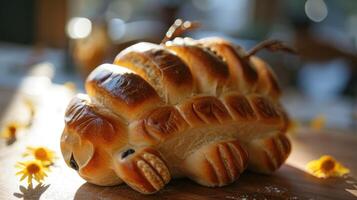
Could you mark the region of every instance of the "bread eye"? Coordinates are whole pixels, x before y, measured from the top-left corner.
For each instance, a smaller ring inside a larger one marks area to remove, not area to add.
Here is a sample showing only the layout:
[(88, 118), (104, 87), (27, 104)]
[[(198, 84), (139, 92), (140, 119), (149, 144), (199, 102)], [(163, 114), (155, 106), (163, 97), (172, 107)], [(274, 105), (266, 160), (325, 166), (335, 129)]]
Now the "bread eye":
[(134, 149), (129, 149), (125, 151), (121, 154), (121, 158), (123, 159), (132, 154), (136, 152), (135, 151)]
[(78, 171), (79, 168), (77, 163), (74, 158), (73, 154), (71, 154), (70, 163), (69, 161), (71, 168), (72, 168), (77, 171)]

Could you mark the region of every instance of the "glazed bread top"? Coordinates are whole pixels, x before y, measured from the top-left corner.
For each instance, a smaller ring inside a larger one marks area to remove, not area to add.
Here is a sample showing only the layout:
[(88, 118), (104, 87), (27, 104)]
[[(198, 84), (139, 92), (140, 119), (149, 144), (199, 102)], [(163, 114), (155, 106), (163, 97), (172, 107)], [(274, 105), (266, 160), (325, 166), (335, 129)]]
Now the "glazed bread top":
[[(229, 121), (248, 121), (262, 119), (270, 121), (278, 121), (279, 126), (286, 126), (287, 118), (279, 102), (280, 90), (274, 74), (266, 63), (257, 57), (252, 56), (247, 59), (243, 50), (220, 38), (207, 38), (199, 40), (194, 40), (190, 38), (176, 38), (163, 45), (158, 45), (150, 43), (139, 43), (129, 47), (118, 54), (113, 64), (103, 64), (96, 68), (87, 78), (85, 88), (89, 97), (81, 96), (72, 101), (68, 107), (66, 117), (66, 125), (70, 128), (79, 124), (88, 123), (88, 120), (80, 120), (77, 113), (94, 113), (90, 115), (98, 115), (102, 113), (103, 121), (95, 121), (101, 126), (105, 126), (104, 122), (111, 124), (118, 121), (130, 129), (141, 120), (147, 125), (144, 130), (149, 132), (154, 126), (160, 132), (178, 132), (182, 126), (190, 125), (191, 127), (203, 123), (208, 124), (216, 121), (223, 124)], [(85, 131), (80, 126), (74, 130), (80, 133)], [(79, 107), (77, 102), (82, 102), (83, 106)], [(138, 134), (133, 132), (120, 135)]]
[(246, 59), (244, 51), (236, 47), (226, 40), (219, 38), (207, 38), (199, 40), (195, 40), (188, 38), (176, 38), (172, 41), (168, 41), (165, 45), (159, 45), (145, 42), (136, 44), (131, 46), (119, 53), (114, 62), (115, 66), (107, 64), (98, 67), (88, 78), (86, 84), (86, 88), (88, 93), (92, 98), (117, 112), (122, 117), (129, 121), (139, 117), (141, 112), (142, 113), (160, 105), (175, 105), (179, 104), (185, 100), (197, 95), (202, 95), (220, 97), (224, 94), (231, 92), (237, 92), (243, 95), (250, 94), (259, 94), (277, 102), (280, 95), (280, 89), (274, 75), (267, 64), (260, 59), (254, 56)]
[[(202, 141), (222, 137), (218, 134), (225, 135), (229, 138), (237, 137), (245, 141), (261, 138), (267, 135), (285, 132), (288, 122), (288, 118), (279, 102), (280, 90), (274, 74), (265, 62), (254, 56), (246, 57), (244, 50), (221, 38), (207, 38), (199, 40), (195, 40), (188, 38), (176, 38), (163, 44), (139, 43), (127, 48), (117, 55), (113, 64), (103, 64), (96, 68), (88, 77), (85, 84), (85, 88), (88, 95), (79, 95), (73, 99), (67, 109), (65, 130), (62, 136), (61, 145), (66, 162), (71, 165), (71, 158), (77, 159), (81, 176), (94, 183), (106, 185), (120, 182), (120, 179), (108, 178), (114, 174), (110, 156), (116, 151), (125, 149), (131, 146), (157, 146), (172, 152), (162, 152), (183, 159), (187, 153), (185, 147), (169, 150), (170, 144), (163, 145), (170, 138), (180, 138), (189, 144), (192, 136), (191, 129), (196, 129), (200, 127), (215, 127), (211, 129), (218, 132), (209, 136)], [(83, 147), (81, 151), (75, 148), (75, 143)], [(240, 126), (239, 131), (232, 131), (235, 126)], [(196, 134), (205, 137), (203, 131)], [(227, 133), (218, 133), (220, 129)], [(244, 124), (251, 124), (250, 128)]]

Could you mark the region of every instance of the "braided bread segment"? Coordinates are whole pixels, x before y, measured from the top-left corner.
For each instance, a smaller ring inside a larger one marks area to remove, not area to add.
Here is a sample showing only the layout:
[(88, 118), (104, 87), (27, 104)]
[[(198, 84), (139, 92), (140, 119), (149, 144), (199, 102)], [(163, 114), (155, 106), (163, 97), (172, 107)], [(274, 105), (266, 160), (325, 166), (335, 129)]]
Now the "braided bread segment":
[[(251, 137), (265, 137), (265, 133), (271, 132), (275, 130), (284, 130), (287, 122), (285, 114), (281, 109), (279, 105), (274, 104), (271, 99), (258, 95), (249, 95), (245, 96), (238, 94), (231, 93), (224, 96), (220, 99), (210, 96), (196, 96), (175, 106), (169, 106), (159, 107), (148, 113), (143, 118), (133, 122), (129, 126), (129, 143), (145, 145), (156, 145), (174, 137), (185, 137), (179, 135), (188, 133), (192, 129), (197, 129), (201, 127), (220, 126), (232, 126), (235, 131), (231, 131), (232, 136), (237, 138), (244, 136), (243, 140), (249, 141)], [(230, 133), (220, 133), (224, 135)]]
[(252, 67), (250, 62), (244, 59), (244, 54), (243, 50), (231, 44), (229, 41), (219, 38), (211, 37), (213, 38), (206, 38), (198, 40), (198, 44), (206, 48), (215, 54), (219, 57), (225, 62), (226, 62), (229, 70), (231, 89), (238, 90), (243, 93), (247, 93), (252, 92), (258, 79), (258, 75), (254, 68)]
[(114, 63), (118, 65), (123, 66), (133, 71), (142, 77), (153, 86), (161, 98), (168, 104), (175, 104), (192, 95), (195, 91), (193, 79), (190, 70), (182, 60), (170, 50), (166, 49), (162, 46), (150, 43), (141, 42), (126, 49), (116, 56)]
[(278, 83), (275, 75), (268, 64), (259, 58), (255, 56), (251, 56), (250, 59), (250, 63), (251, 61), (252, 65), (258, 73), (258, 78), (257, 85), (255, 91), (257, 93), (261, 94), (266, 95), (276, 100), (279, 98), (281, 94), (281, 90)]
[(270, 173), (274, 171), (280, 167), (284, 163), (291, 151), (291, 144), (289, 140), (284, 134), (278, 134), (274, 136), (269, 138), (259, 139), (254, 140), (247, 144), (247, 148), (249, 155), (254, 155), (254, 157), (250, 157), (249, 162), (249, 169), (256, 172), (265, 173)]
[(177, 38), (171, 42), (171, 41), (166, 43), (165, 47), (175, 52), (187, 65), (190, 69), (194, 79), (197, 84), (197, 88), (199, 93), (201, 93), (216, 96), (222, 93), (224, 86), (228, 83), (229, 77), (229, 71), (226, 63), (222, 61), (219, 57), (205, 48), (198, 45), (193, 41), (187, 41), (187, 39)]
[(202, 147), (187, 157), (187, 158), (183, 164), (184, 171), (189, 177), (202, 185), (213, 187), (226, 185), (234, 181), (239, 178), (240, 174), (246, 169), (248, 161), (248, 155), (246, 151), (242, 148), (238, 140), (233, 140), (229, 141), (213, 142)]
[(266, 95), (274, 99), (278, 98), (281, 92), (275, 76), (269, 66), (260, 59), (254, 56), (245, 57), (245, 53), (242, 49), (223, 39), (219, 38), (206, 38), (199, 40), (195, 40), (188, 38), (176, 38), (172, 41), (168, 41), (165, 45), (158, 45), (150, 43), (139, 43), (128, 48), (121, 52), (115, 59), (114, 64), (120, 65), (133, 71), (149, 82), (163, 100), (165, 102), (169, 104), (176, 104), (189, 97), (196, 94), (201, 94), (219, 96), (222, 92), (231, 91), (238, 91), (243, 94), (256, 93)]
[(89, 95), (95, 102), (108, 108), (118, 115), (127, 120), (131, 120), (141, 116), (143, 112), (146, 112), (163, 103), (153, 87), (142, 78), (130, 70), (116, 65), (104, 64), (95, 69), (86, 80), (86, 90)]
[[(167, 184), (171, 177), (187, 176), (199, 183), (209, 186), (223, 186), (236, 180), (249, 163), (249, 169), (260, 172), (267, 173), (275, 170), (285, 161), (291, 150), (290, 142), (283, 134), (287, 128), (290, 120), (279, 102), (280, 90), (274, 74), (266, 63), (254, 56), (246, 57), (245, 52), (227, 41), (217, 38), (208, 38), (196, 41), (188, 38), (177, 38), (162, 45), (143, 43), (134, 45), (121, 52), (116, 58), (113, 64), (103, 64), (93, 71), (87, 79), (85, 86), (88, 96), (74, 98), (67, 109), (65, 121), (66, 125), (61, 144), (66, 162), (70, 163), (73, 159), (78, 161), (80, 175), (90, 182), (102, 185), (110, 185), (124, 181), (135, 189), (143, 193), (152, 193), (158, 191)], [(126, 157), (130, 152), (135, 152), (132, 156)]]

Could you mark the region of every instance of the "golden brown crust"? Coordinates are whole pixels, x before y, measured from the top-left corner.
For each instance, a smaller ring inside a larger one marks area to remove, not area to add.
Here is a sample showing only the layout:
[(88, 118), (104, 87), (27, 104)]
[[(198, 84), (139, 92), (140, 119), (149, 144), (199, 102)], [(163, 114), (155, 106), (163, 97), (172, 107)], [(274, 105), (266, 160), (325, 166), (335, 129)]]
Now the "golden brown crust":
[(279, 108), (277, 109), (281, 116), (282, 116), (283, 120), (283, 125), (281, 129), (280, 130), (282, 134), (283, 134), (287, 133), (288, 129), (292, 122), (291, 122), (288, 114), (284, 109), (283, 107), (279, 102), (277, 106)]
[(129, 139), (130, 143), (138, 145), (157, 145), (166, 141), (173, 137), (185, 137), (178, 135), (192, 128), (197, 128), (207, 126), (221, 125), (228, 124), (233, 124), (239, 122), (240, 126), (252, 126), (253, 123), (262, 125), (270, 128), (266, 130), (268, 135), (270, 130), (285, 130), (287, 125), (287, 118), (281, 110), (280, 105), (273, 104), (272, 101), (260, 95), (251, 95), (247, 98), (241, 94), (231, 93), (223, 96), (222, 100), (211, 96), (197, 96), (179, 104), (176, 107), (168, 106), (159, 107), (149, 112), (140, 119), (129, 124)]
[(256, 172), (265, 173), (270, 173), (274, 171), (280, 167), (284, 163), (291, 151), (291, 146), (290, 142), (286, 136), (282, 134), (278, 134), (272, 137), (254, 140), (248, 144), (248, 155), (254, 155), (254, 157), (250, 157), (249, 162), (249, 169)]
[(94, 71), (91, 74), (87, 79), (86, 84), (86, 90), (92, 98), (110, 108), (116, 113), (122, 117), (128, 119), (132, 119), (138, 117), (141, 112), (150, 110), (161, 102), (159, 97), (155, 91), (144, 79), (128, 70), (115, 65), (106, 64), (100, 66)]
[(249, 95), (248, 98), (257, 116), (257, 122), (262, 125), (266, 125), (271, 127), (271, 130), (278, 130), (282, 131), (282, 130), (286, 129), (287, 124), (288, 122), (283, 112), (281, 112), (281, 109), (279, 105), (275, 104), (273, 100), (264, 96), (260, 95), (254, 95)]
[(227, 106), (228, 109), (235, 120), (247, 121), (251, 120), (253, 121), (257, 119), (257, 117), (253, 109), (248, 100), (244, 95), (236, 94), (229, 94), (225, 96), (224, 97), (224, 101)]
[(207, 93), (213, 95), (219, 94), (222, 92), (222, 88), (225, 86), (229, 79), (229, 71), (227, 65), (213, 53), (206, 49), (196, 45), (182, 44), (173, 42), (175, 43), (166, 43), (165, 47), (175, 52), (187, 65), (190, 69), (192, 74), (195, 81), (198, 85), (198, 89), (200, 93)]
[(276, 107), (268, 98), (258, 95), (251, 95), (249, 97), (256, 112), (262, 120), (263, 119), (272, 120), (279, 119), (279, 115), (277, 111), (276, 112)]
[(174, 104), (191, 95), (194, 91), (194, 85), (192, 76), (190, 70), (182, 60), (172, 52), (162, 46), (149, 43), (139, 43), (122, 51), (115, 59), (114, 64), (124, 66), (134, 71), (141, 76), (153, 86), (161, 97), (165, 99), (166, 102)]
[(163, 141), (169, 137), (182, 132), (187, 129), (188, 125), (176, 108), (171, 106), (167, 106), (161, 107), (155, 109), (142, 119), (138, 121), (131, 124), (130, 127), (130, 139), (129, 139), (131, 143), (140, 144), (148, 144), (153, 145)]
[(266, 94), (271, 97), (271, 98), (276, 99), (281, 96), (281, 90), (279, 85), (276, 79), (275, 75), (270, 68), (266, 62), (255, 56), (251, 56), (250, 58), (250, 62), (251, 62), (253, 67), (255, 68), (258, 73), (258, 81), (256, 89), (256, 92), (262, 94)]
[[(82, 139), (91, 141), (97, 145), (109, 146), (113, 147), (126, 142), (126, 133), (124, 125), (120, 120), (111, 116), (106, 116), (97, 112), (86, 95), (77, 95), (70, 102), (65, 114), (65, 122), (67, 131), (74, 134), (78, 134)], [(125, 141), (118, 141), (123, 140)]]
[(203, 185), (210, 186), (223, 186), (236, 180), (249, 164), (249, 169), (264, 173), (272, 172), (282, 165), (291, 151), (291, 144), (284, 134), (289, 122), (289, 118), (279, 102), (280, 90), (274, 75), (267, 64), (252, 55), (248, 61), (242, 49), (237, 49), (230, 43), (222, 39), (212, 38), (197, 41), (190, 39), (177, 38), (162, 45), (140, 43), (128, 48), (118, 55), (114, 63), (101, 65), (86, 80), (86, 90), (89, 96), (75, 98), (70, 104), (66, 112), (64, 133), (61, 138), (61, 148), (67, 164), (78, 170), (80, 175), (91, 183), (102, 185), (110, 185), (125, 182), (136, 190), (143, 193), (153, 193), (164, 187), (172, 177), (186, 176)]
[(107, 186), (108, 185), (115, 185), (121, 183), (122, 181), (111, 168), (112, 164), (112, 158), (110, 154), (100, 148), (96, 148), (94, 153), (90, 161), (84, 166), (79, 169), (79, 174), (85, 179), (89, 182), (93, 183), (94, 184)]
[(248, 160), (248, 155), (246, 151), (241, 147), (238, 140), (228, 141), (214, 142), (210, 144), (207, 144), (199, 149), (198, 149), (192, 154), (188, 156), (183, 165), (185, 170), (185, 173), (189, 175), (190, 178), (198, 182), (203, 185), (212, 187), (219, 186), (223, 186), (235, 181), (244, 170), (247, 166)]
[(214, 97), (210, 96), (198, 96), (191, 99), (177, 106), (183, 116), (190, 125), (194, 127), (206, 124), (223, 124), (231, 120), (231, 118), (228, 112), (222, 102), (218, 99)]
[(121, 120), (110, 114), (99, 113), (86, 95), (78, 95), (72, 99), (65, 113), (65, 123), (66, 127), (61, 139), (61, 150), (67, 164), (71, 166), (71, 162), (75, 162), (79, 170), (79, 174), (89, 182), (99, 185), (114, 185), (122, 182), (111, 168), (111, 156), (105, 150), (115, 149), (127, 143), (127, 132), (125, 127)]
[(170, 173), (166, 165), (161, 156), (158, 152), (153, 149), (149, 148), (145, 148), (143, 149), (133, 150), (134, 152), (126, 157), (122, 152), (116, 153), (115, 164), (115, 170), (121, 179), (134, 189), (142, 193), (148, 194), (156, 192), (166, 185), (170, 181), (171, 177)]
[(244, 58), (243, 52), (239, 52), (237, 47), (236, 47), (231, 43), (223, 39), (219, 38), (205, 38), (198, 41), (200, 45), (201, 45), (207, 48), (223, 59), (227, 63), (229, 70), (231, 78), (231, 83), (236, 85), (241, 91), (251, 91), (251, 90), (257, 82), (258, 78), (257, 72), (252, 68), (251, 63)]

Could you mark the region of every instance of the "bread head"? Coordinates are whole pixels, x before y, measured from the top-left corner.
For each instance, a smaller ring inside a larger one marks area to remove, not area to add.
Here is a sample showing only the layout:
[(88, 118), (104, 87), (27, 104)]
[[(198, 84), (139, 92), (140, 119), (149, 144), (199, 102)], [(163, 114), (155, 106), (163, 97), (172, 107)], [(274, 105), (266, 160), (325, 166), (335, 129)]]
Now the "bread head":
[(68, 166), (77, 170), (82, 177), (88, 181), (100, 185), (112, 185), (120, 183), (121, 181), (115, 174), (111, 167), (112, 163), (111, 153), (112, 149), (122, 149), (127, 143), (126, 128), (121, 120), (112, 115), (98, 112), (96, 107), (91, 102), (87, 95), (77, 95), (70, 103), (66, 111), (65, 118), (65, 128), (61, 138), (61, 148), (63, 156)]

